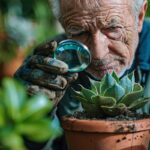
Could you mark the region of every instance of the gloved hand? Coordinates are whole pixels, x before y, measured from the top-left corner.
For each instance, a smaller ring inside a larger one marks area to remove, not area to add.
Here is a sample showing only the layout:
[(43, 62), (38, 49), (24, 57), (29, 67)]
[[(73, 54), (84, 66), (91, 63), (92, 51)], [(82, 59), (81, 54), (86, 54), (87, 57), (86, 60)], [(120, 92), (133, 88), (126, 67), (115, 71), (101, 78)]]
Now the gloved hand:
[(39, 93), (39, 92), (44, 93), (53, 101), (55, 107), (58, 103), (65, 93), (66, 89), (72, 81), (74, 81), (77, 79), (78, 75), (77, 73), (73, 73), (69, 74), (68, 71), (68, 65), (62, 61), (54, 59), (53, 58), (54, 52), (57, 46), (57, 42), (55, 41), (51, 41), (41, 45), (35, 49), (33, 55), (26, 59), (22, 66), (19, 68), (15, 74), (15, 77), (19, 79), (25, 83), (29, 94), (32, 95)]

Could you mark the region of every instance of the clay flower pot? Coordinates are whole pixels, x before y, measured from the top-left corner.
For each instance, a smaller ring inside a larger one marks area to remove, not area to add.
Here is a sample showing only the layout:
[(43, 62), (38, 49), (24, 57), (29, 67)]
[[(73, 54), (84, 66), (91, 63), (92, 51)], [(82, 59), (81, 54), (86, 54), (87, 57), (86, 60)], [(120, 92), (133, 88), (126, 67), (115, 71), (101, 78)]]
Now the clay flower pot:
[(150, 135), (150, 119), (146, 119), (133, 121), (117, 121), (97, 120), (79, 120), (79, 119), (63, 117), (62, 120), (62, 127), (64, 128), (67, 141), (68, 147), (69, 150), (132, 150), (148, 150), (148, 147)]

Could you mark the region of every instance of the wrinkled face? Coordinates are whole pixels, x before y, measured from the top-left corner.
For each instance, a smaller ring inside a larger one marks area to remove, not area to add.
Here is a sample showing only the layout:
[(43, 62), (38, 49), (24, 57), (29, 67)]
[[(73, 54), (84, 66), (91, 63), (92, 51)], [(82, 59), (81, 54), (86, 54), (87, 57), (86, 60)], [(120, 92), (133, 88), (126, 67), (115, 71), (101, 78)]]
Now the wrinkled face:
[(133, 61), (135, 52), (138, 42), (138, 31), (137, 26), (131, 5), (129, 0), (82, 0), (62, 0), (61, 7), (62, 15), (60, 20), (66, 32), (70, 38), (77, 40), (85, 44), (90, 50), (92, 57), (92, 61), (90, 65), (87, 70), (91, 75), (99, 79), (100, 79), (108, 72), (112, 72), (114, 69), (120, 76), (124, 71), (130, 67)]

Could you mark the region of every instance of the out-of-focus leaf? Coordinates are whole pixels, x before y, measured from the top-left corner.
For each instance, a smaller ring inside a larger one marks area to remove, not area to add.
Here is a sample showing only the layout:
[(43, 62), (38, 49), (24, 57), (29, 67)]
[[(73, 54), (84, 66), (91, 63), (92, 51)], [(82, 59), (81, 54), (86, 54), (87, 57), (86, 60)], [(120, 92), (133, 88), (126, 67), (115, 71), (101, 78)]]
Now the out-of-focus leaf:
[(1, 103), (0, 101), (0, 128), (5, 125), (6, 119), (5, 121), (6, 118), (4, 110), (4, 107)]
[(42, 119), (44, 120), (39, 120), (32, 122), (25, 123), (18, 125), (17, 129), (17, 133), (18, 132), (24, 135), (29, 139), (31, 139), (35, 141), (40, 142), (45, 141), (56, 136), (58, 134), (54, 127), (52, 125), (50, 120), (48, 119)]
[(47, 113), (51, 111), (52, 105), (51, 101), (45, 96), (43, 95), (37, 95), (28, 100), (24, 106), (21, 111), (22, 120), (28, 119), (29, 120), (35, 120), (40, 119), (46, 115)]
[(24, 143), (22, 137), (16, 133), (11, 132), (7, 137), (5, 137), (2, 139), (3, 147), (5, 147), (5, 149), (12, 150), (26, 150), (24, 146)]
[(22, 107), (24, 103), (25, 98), (26, 100), (26, 95), (24, 87), (20, 85), (17, 81), (9, 79), (10, 78), (7, 78), (3, 80), (4, 94), (3, 98), (5, 99), (3, 100), (5, 104), (6, 110), (10, 118), (11, 119), (15, 121), (16, 121), (20, 118), (20, 114), (19, 112)]

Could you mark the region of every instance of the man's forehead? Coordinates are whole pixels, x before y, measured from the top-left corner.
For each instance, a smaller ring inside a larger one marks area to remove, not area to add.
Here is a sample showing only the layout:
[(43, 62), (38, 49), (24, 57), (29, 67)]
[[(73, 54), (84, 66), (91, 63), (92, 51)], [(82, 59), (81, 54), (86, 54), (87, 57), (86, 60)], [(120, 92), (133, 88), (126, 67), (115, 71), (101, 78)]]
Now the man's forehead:
[(128, 5), (128, 4), (130, 0), (61, 0), (61, 6), (62, 12), (63, 12), (74, 9), (84, 9), (82, 10), (86, 9), (84, 10), (99, 9), (105, 7), (107, 7), (115, 5)]

